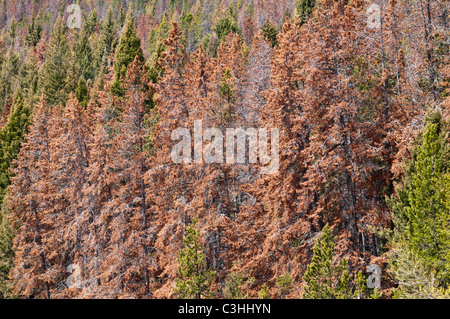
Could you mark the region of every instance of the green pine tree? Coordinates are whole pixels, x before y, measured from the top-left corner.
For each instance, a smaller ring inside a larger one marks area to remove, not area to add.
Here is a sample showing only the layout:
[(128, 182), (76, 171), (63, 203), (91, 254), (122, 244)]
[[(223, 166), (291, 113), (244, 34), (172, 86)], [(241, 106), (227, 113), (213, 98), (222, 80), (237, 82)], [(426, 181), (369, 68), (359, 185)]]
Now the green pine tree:
[[(74, 45), (74, 50), (76, 59), (81, 71), (81, 73), (85, 80), (93, 80), (96, 74), (96, 71), (93, 57), (94, 55), (93, 50), (90, 43), (90, 38), (93, 27), (90, 24), (94, 23), (89, 19), (85, 19), (81, 29), (76, 35), (77, 38)], [(92, 11), (89, 16), (91, 18)]]
[(281, 296), (282, 298), (286, 298), (286, 296), (290, 294), (293, 288), (293, 280), (291, 275), (287, 272), (276, 280), (277, 285)]
[(71, 59), (70, 51), (67, 40), (67, 30), (65, 22), (61, 15), (59, 16), (52, 32), (50, 41), (45, 55), (45, 59), (39, 79), (40, 81), (39, 85), (40, 91), (44, 94), (49, 105), (60, 104), (64, 104), (67, 99), (68, 94), (67, 83), (67, 73), (70, 57)]
[[(404, 272), (400, 267), (400, 257), (404, 259), (417, 259), (428, 273), (434, 275), (439, 282), (438, 287), (448, 288), (450, 280), (450, 231), (448, 227), (450, 223), (450, 175), (448, 137), (448, 124), (444, 122), (439, 110), (429, 114), (426, 119), (426, 125), (412, 152), (412, 159), (406, 162), (405, 169), (405, 174), (400, 184), (395, 186), (395, 195), (387, 200), (390, 208), (395, 228), (390, 240), (394, 250), (391, 254), (398, 257), (391, 259), (391, 268), (399, 274)], [(404, 282), (405, 278), (396, 278)], [(410, 276), (410, 280), (414, 280), (414, 276)]]
[(25, 103), (23, 98), (20, 92), (16, 92), (7, 122), (0, 132), (0, 207), (7, 187), (10, 185), (10, 177), (9, 168), (19, 152), (21, 143), (24, 137), (27, 133), (30, 116), (30, 109)]
[(328, 223), (323, 229), (320, 237), (314, 247), (312, 261), (308, 266), (303, 278), (306, 283), (305, 291), (303, 295), (304, 299), (347, 299), (353, 297), (350, 285), (350, 276), (347, 267), (347, 261), (344, 257), (337, 266), (333, 265), (333, 252), (335, 245), (331, 230)]
[(17, 156), (19, 152), (21, 143), (28, 131), (28, 127), (31, 113), (29, 108), (25, 103), (19, 91), (14, 96), (13, 102), (7, 122), (0, 132), (0, 298), (12, 297), (8, 284), (8, 278), (9, 270), (12, 264), (14, 255), (13, 251), (12, 234), (9, 221), (10, 209), (6, 200), (7, 194), (7, 188), (10, 183), (10, 169), (13, 161)]
[(38, 90), (38, 69), (37, 67), (34, 53), (32, 49), (30, 49), (26, 58), (21, 65), (19, 71), (18, 78), (18, 82), (20, 85), (20, 89), (23, 95), (24, 99), (29, 105), (33, 105), (38, 102), (37, 96), (36, 94)]
[(77, 87), (74, 93), (79, 102), (80, 106), (86, 108), (88, 101), (89, 97), (88, 94), (88, 90), (86, 82), (84, 78), (82, 77), (80, 77)]
[(10, 298), (14, 297), (10, 288), (9, 275), (10, 268), (12, 267), (14, 258), (13, 241), (13, 234), (11, 228), (11, 224), (9, 218), (11, 211), (7, 199), (8, 195), (6, 195), (5, 199), (0, 207), (0, 299)]
[(277, 27), (267, 19), (261, 28), (262, 33), (265, 39), (266, 39), (271, 43), (272, 47), (274, 47), (278, 45), (278, 43), (277, 36), (279, 32)]
[(213, 28), (214, 32), (204, 37), (202, 44), (206, 51), (208, 55), (212, 57), (216, 57), (218, 48), (221, 42), (223, 42), (230, 33), (240, 34), (240, 31), (235, 10), (232, 6), (225, 13), (221, 15), (219, 19), (216, 22)]
[(9, 102), (16, 89), (17, 85), (17, 78), (20, 66), (19, 56), (14, 52), (10, 49), (6, 54), (4, 58), (1, 66), (0, 77), (0, 114)]
[(124, 91), (122, 85), (122, 77), (126, 77), (127, 68), (130, 63), (134, 61), (135, 57), (138, 56), (141, 62), (144, 62), (143, 52), (141, 46), (141, 41), (136, 32), (135, 22), (131, 12), (129, 10), (122, 32), (115, 56), (114, 71), (115, 75), (114, 80), (111, 86), (111, 92), (117, 96), (124, 96)]
[(39, 41), (41, 37), (43, 29), (43, 25), (40, 13), (37, 17), (33, 16), (31, 17), (31, 21), (29, 24), (27, 29), (28, 33), (25, 37), (25, 42), (30, 46), (34, 47)]
[(175, 283), (175, 291), (178, 296), (182, 298), (192, 298), (199, 299), (211, 297), (210, 286), (215, 279), (216, 272), (209, 269), (206, 264), (205, 255), (203, 252), (204, 248), (200, 241), (200, 232), (197, 228), (197, 218), (193, 218), (191, 223), (186, 230), (186, 235), (183, 241), (184, 248), (179, 252), (178, 259), (179, 265), (178, 272), (181, 278), (177, 279)]
[(202, 34), (202, 30), (200, 26), (202, 22), (202, 14), (198, 9), (194, 14), (190, 13), (185, 13), (181, 15), (179, 19), (180, 21), (180, 28), (182, 32), (181, 41), (185, 49), (188, 54), (192, 54), (196, 50), (197, 50), (200, 43), (201, 38)]
[(303, 24), (307, 21), (311, 14), (316, 4), (316, 0), (297, 0), (295, 4), (295, 7), (297, 15), (301, 23), (302, 24)]
[(107, 73), (107, 69), (110, 65), (110, 56), (114, 53), (118, 43), (117, 34), (117, 24), (114, 18), (112, 9), (109, 7), (106, 16), (102, 21), (100, 25), (100, 31), (98, 40), (95, 47), (94, 52), (95, 67), (98, 73), (105, 74)]
[(224, 41), (228, 34), (232, 32), (240, 35), (240, 31), (237, 20), (237, 16), (235, 10), (231, 6), (228, 11), (220, 17), (215, 26), (214, 25), (214, 30), (220, 42)]

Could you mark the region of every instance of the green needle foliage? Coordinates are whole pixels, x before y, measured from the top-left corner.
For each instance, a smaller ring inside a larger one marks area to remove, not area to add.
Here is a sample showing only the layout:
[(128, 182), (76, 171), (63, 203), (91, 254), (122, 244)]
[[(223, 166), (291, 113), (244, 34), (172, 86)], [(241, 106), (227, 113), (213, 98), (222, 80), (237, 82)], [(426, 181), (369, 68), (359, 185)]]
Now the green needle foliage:
[(61, 15), (57, 20), (54, 28), (52, 32), (51, 39), (45, 54), (45, 62), (42, 67), (39, 86), (42, 93), (44, 93), (47, 101), (49, 105), (61, 104), (66, 102), (69, 92), (68, 83), (68, 75), (69, 61), (71, 57), (69, 45), (67, 39), (67, 29), (64, 18)]
[(135, 22), (131, 12), (129, 10), (122, 32), (115, 56), (114, 71), (115, 77), (111, 87), (111, 92), (117, 96), (124, 96), (124, 90), (122, 86), (122, 77), (126, 76), (128, 65), (132, 63), (137, 55), (139, 58), (140, 62), (144, 62), (143, 52), (141, 46), (141, 41), (136, 32)]
[(230, 7), (228, 11), (228, 12), (221, 16), (214, 28), (215, 33), (216, 33), (219, 40), (219, 42), (223, 42), (227, 36), (229, 34), (232, 32), (238, 34), (240, 34), (240, 30), (238, 24), (235, 10), (231, 7)]
[(10, 298), (14, 297), (10, 288), (11, 283), (9, 281), (9, 271), (13, 264), (14, 255), (13, 244), (13, 232), (11, 229), (11, 224), (9, 218), (11, 210), (7, 202), (7, 195), (5, 195), (5, 199), (0, 208), (0, 299)]
[(450, 222), (450, 187), (449, 162), (450, 156), (448, 144), (448, 124), (444, 122), (440, 112), (432, 112), (426, 119), (426, 125), (424, 131), (412, 153), (412, 160), (406, 163), (405, 172), (402, 183), (396, 186), (395, 193), (388, 201), (392, 213), (395, 230), (390, 243), (397, 250), (392, 254), (396, 257), (391, 260), (391, 267), (398, 276), (397, 280), (407, 284), (408, 279), (400, 274), (408, 274), (410, 269), (398, 269), (407, 264), (399, 262), (402, 256), (407, 256), (403, 259), (417, 258), (422, 266), (421, 274), (423, 278), (427, 272), (438, 280), (438, 287), (448, 287), (450, 280), (450, 232), (448, 226)]
[(315, 0), (297, 0), (295, 7), (298, 16), (300, 20), (301, 24), (305, 23), (310, 16), (315, 6), (316, 2)]
[(14, 96), (13, 103), (7, 122), (0, 132), (0, 299), (3, 298), (11, 297), (11, 293), (9, 289), (8, 278), (9, 270), (12, 265), (14, 256), (12, 238), (13, 238), (9, 219), (10, 213), (10, 209), (7, 203), (6, 196), (6, 190), (10, 183), (10, 169), (12, 162), (17, 156), (19, 152), (21, 143), (25, 135), (27, 134), (30, 117), (30, 110), (26, 105), (20, 93), (16, 92)]
[(347, 268), (347, 259), (342, 259), (337, 267), (333, 265), (333, 251), (335, 245), (331, 230), (328, 223), (323, 229), (320, 237), (314, 247), (312, 261), (308, 266), (303, 278), (307, 285), (302, 298), (309, 299), (346, 299), (352, 297), (350, 285), (350, 277)]
[(192, 298), (197, 299), (208, 298), (211, 296), (210, 287), (215, 278), (216, 272), (209, 269), (206, 264), (205, 255), (203, 251), (204, 248), (200, 242), (200, 232), (197, 228), (197, 218), (193, 218), (191, 224), (186, 230), (186, 235), (183, 240), (184, 248), (179, 253), (178, 258), (179, 266), (178, 271), (181, 278), (176, 280), (175, 289), (180, 298)]
[(20, 92), (16, 92), (14, 96), (13, 103), (7, 122), (0, 132), (0, 207), (7, 187), (10, 183), (10, 176), (9, 169), (13, 160), (15, 159), (20, 149), (21, 142), (27, 133), (28, 126), (30, 118), (30, 109), (26, 105)]
[(278, 46), (278, 43), (277, 36), (279, 32), (277, 27), (276, 25), (272, 23), (267, 19), (261, 28), (262, 33), (265, 39), (266, 39), (270, 42), (272, 47)]
[(293, 280), (290, 274), (291, 273), (285, 273), (285, 274), (278, 278), (277, 278), (276, 282), (282, 298), (286, 298), (287, 295), (289, 295), (293, 288)]

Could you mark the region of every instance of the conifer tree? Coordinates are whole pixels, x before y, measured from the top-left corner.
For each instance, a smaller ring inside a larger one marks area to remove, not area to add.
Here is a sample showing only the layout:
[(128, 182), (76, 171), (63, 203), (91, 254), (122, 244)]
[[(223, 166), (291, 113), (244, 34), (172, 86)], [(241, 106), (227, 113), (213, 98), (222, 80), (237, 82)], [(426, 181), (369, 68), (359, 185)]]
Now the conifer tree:
[(123, 28), (118, 46), (115, 54), (114, 71), (115, 76), (114, 81), (111, 86), (111, 92), (117, 96), (124, 96), (124, 91), (122, 85), (122, 78), (126, 76), (127, 69), (128, 65), (132, 63), (137, 55), (141, 62), (144, 62), (143, 52), (141, 46), (141, 41), (136, 32), (135, 22), (131, 11), (129, 11)]
[(12, 228), (17, 230), (14, 235), (14, 266), (11, 271), (11, 275), (13, 286), (13, 292), (18, 295), (27, 297), (34, 296), (44, 298), (51, 298), (51, 290), (56, 277), (54, 272), (47, 273), (50, 269), (50, 263), (51, 257), (47, 248), (47, 239), (50, 237), (57, 240), (51, 233), (53, 223), (46, 219), (47, 212), (53, 210), (50, 202), (47, 206), (48, 190), (51, 194), (48, 183), (48, 172), (50, 164), (50, 152), (49, 145), (52, 134), (52, 122), (47, 110), (45, 101), (42, 97), (40, 102), (33, 112), (32, 124), (30, 125), (29, 132), (21, 149), (15, 167), (10, 188), (9, 205), (11, 209)]
[(74, 45), (74, 50), (76, 59), (80, 69), (81, 73), (85, 80), (93, 80), (96, 74), (95, 64), (94, 66), (93, 51), (90, 42), (91, 31), (91, 27), (89, 24), (89, 20), (85, 19), (83, 24), (81, 30), (76, 34), (77, 38)]
[(74, 93), (79, 102), (82, 107), (86, 107), (87, 105), (89, 96), (88, 95), (88, 89), (84, 77), (80, 77), (79, 82), (78, 80), (78, 85)]
[(62, 16), (59, 16), (56, 22), (52, 32), (50, 41), (45, 54), (45, 61), (41, 69), (39, 81), (40, 92), (45, 94), (48, 104), (51, 105), (65, 103), (68, 93), (67, 85), (68, 79), (68, 71), (70, 55), (70, 51), (67, 40), (66, 24)]
[(295, 9), (301, 24), (304, 24), (310, 16), (316, 4), (316, 0), (297, 0), (295, 4)]
[(308, 266), (303, 278), (306, 283), (305, 291), (302, 297), (308, 299), (345, 299), (351, 297), (351, 292), (346, 259), (342, 259), (337, 266), (333, 264), (333, 257), (335, 245), (331, 229), (327, 224), (323, 229), (321, 234), (314, 247), (313, 252), (313, 256), (311, 262)]
[(42, 20), (41, 21), (42, 18), (39, 14), (36, 19), (35, 15), (31, 17), (31, 21), (28, 26), (28, 33), (25, 38), (25, 40), (29, 46), (36, 46), (39, 41), (40, 40), (43, 29)]
[(33, 51), (34, 50), (29, 50), (27, 56), (21, 65), (19, 70), (18, 79), (20, 83), (20, 88), (22, 92), (25, 101), (30, 105), (34, 105), (39, 102), (38, 98), (36, 94), (38, 90), (38, 69)]
[(231, 6), (228, 11), (221, 16), (217, 22), (214, 28), (215, 33), (216, 33), (219, 40), (219, 43), (225, 40), (229, 33), (233, 32), (234, 33), (239, 34), (240, 30), (238, 25), (237, 22), (235, 10)]
[(24, 137), (27, 133), (31, 112), (29, 108), (25, 103), (21, 94), (19, 91), (15, 94), (13, 103), (7, 123), (0, 131), (0, 206), (7, 187), (10, 183), (10, 175), (9, 170), (13, 161), (19, 152), (22, 141)]
[(107, 67), (111, 66), (112, 61), (110, 61), (111, 57), (114, 53), (118, 43), (117, 35), (117, 26), (114, 18), (112, 9), (109, 7), (105, 18), (101, 21), (99, 34), (94, 51), (95, 60), (95, 64), (97, 71), (103, 74), (107, 73)]
[(272, 47), (274, 47), (278, 45), (278, 43), (277, 36), (279, 32), (276, 26), (273, 24), (268, 20), (266, 20), (261, 29), (263, 35), (265, 39), (266, 39), (271, 42)]
[(183, 33), (181, 41), (185, 49), (188, 54), (192, 54), (198, 47), (200, 41), (201, 35), (201, 27), (200, 29), (201, 21), (201, 13), (198, 9), (196, 12), (187, 14), (185, 13), (180, 16), (180, 28)]
[[(429, 269), (433, 268), (436, 273), (436, 278), (441, 286), (446, 287), (450, 281), (449, 273), (450, 267), (449, 259), (450, 243), (449, 231), (446, 226), (450, 221), (450, 216), (448, 212), (449, 202), (449, 155), (447, 123), (443, 120), (439, 111), (434, 111), (428, 115), (425, 128), (413, 151), (411, 161), (407, 162), (405, 174), (401, 184), (396, 187), (396, 194), (391, 197), (389, 201), (394, 223), (396, 227), (392, 241), (393, 246), (399, 248), (406, 244), (407, 254), (415, 255)], [(393, 263), (395, 268), (396, 261), (394, 258)]]
[(11, 210), (8, 203), (7, 194), (5, 194), (3, 202), (0, 208), (0, 299), (3, 299), (12, 297), (11, 285), (9, 279), (9, 272), (13, 264), (14, 257), (13, 242), (13, 232), (11, 228), (11, 224), (9, 219), (11, 214)]
[(178, 271), (181, 278), (176, 280), (175, 285), (175, 292), (182, 298), (193, 298), (198, 299), (207, 298), (211, 296), (210, 286), (214, 280), (216, 273), (207, 268), (203, 246), (201, 243), (200, 232), (197, 228), (197, 219), (195, 216), (186, 230), (186, 235), (183, 240), (183, 248), (179, 253), (178, 258), (179, 266)]
[(0, 77), (0, 113), (9, 105), (10, 105), (12, 96), (17, 88), (16, 84), (16, 80), (19, 70), (20, 66), (19, 57), (13, 50), (8, 50), (4, 58), (1, 66)]
[[(152, 126), (149, 120), (148, 97), (149, 99), (148, 78), (144, 65), (137, 55), (133, 62), (128, 66), (127, 75), (123, 82), (123, 86), (125, 94), (122, 103), (123, 111), (120, 115), (120, 121), (113, 126), (115, 133), (112, 141), (113, 149), (112, 163), (114, 167), (116, 179), (121, 181), (121, 185), (112, 190), (113, 199), (107, 204), (112, 208), (109, 212), (111, 220), (111, 253), (106, 261), (115, 265), (116, 275), (122, 278), (119, 282), (123, 285), (128, 281), (135, 284), (128, 284), (123, 293), (141, 297), (150, 297), (151, 285), (151, 276), (155, 263), (152, 256), (154, 238), (149, 230), (154, 228), (152, 214), (148, 201), (148, 186), (143, 179), (150, 166), (149, 160), (151, 152), (151, 146), (149, 142)], [(121, 256), (121, 259), (117, 261), (117, 256)]]
[[(49, 155), (52, 168), (47, 177), (47, 181), (53, 192), (47, 195), (47, 202), (51, 203), (52, 207), (45, 211), (45, 221), (52, 219), (53, 227), (51, 235), (55, 237), (47, 242), (47, 250), (51, 253), (60, 252), (53, 262), (58, 263), (59, 267), (54, 272), (62, 271), (61, 276), (65, 273), (65, 269), (71, 264), (77, 264), (81, 269), (85, 268), (84, 264), (89, 258), (90, 247), (86, 242), (90, 236), (91, 216), (85, 212), (82, 204), (84, 195), (83, 190), (87, 183), (87, 169), (90, 163), (90, 151), (88, 147), (91, 137), (91, 114), (81, 106), (74, 94), (70, 93), (67, 103), (62, 110), (57, 110), (52, 114), (53, 120), (59, 125), (54, 130), (50, 143)], [(59, 297), (56, 292), (54, 297)]]

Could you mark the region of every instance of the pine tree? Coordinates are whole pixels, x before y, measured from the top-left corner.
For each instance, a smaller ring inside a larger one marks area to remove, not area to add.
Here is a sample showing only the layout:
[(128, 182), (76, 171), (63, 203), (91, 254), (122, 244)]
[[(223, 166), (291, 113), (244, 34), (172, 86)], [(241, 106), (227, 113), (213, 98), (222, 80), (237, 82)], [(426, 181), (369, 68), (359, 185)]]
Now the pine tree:
[(0, 77), (0, 113), (11, 103), (11, 99), (17, 88), (17, 84), (16, 79), (19, 71), (20, 65), (19, 58), (18, 54), (12, 51), (13, 50), (8, 50), (4, 58), (1, 66)]
[(176, 280), (175, 285), (175, 293), (179, 295), (180, 298), (193, 298), (198, 299), (207, 298), (211, 296), (210, 286), (215, 278), (216, 272), (208, 269), (206, 263), (202, 245), (200, 241), (200, 232), (197, 228), (197, 219), (195, 216), (186, 230), (186, 235), (183, 240), (183, 249), (180, 250), (178, 257), (179, 267), (178, 272), (181, 278)]
[(86, 107), (88, 102), (89, 96), (89, 94), (85, 79), (82, 77), (81, 76), (78, 82), (78, 85), (74, 93), (79, 102), (82, 107)]
[(9, 170), (13, 161), (19, 152), (22, 141), (27, 132), (31, 112), (29, 108), (25, 103), (21, 94), (19, 91), (15, 94), (13, 103), (7, 123), (0, 131), (0, 208), (7, 187), (10, 183), (10, 175)]
[(106, 16), (102, 21), (100, 26), (100, 30), (98, 38), (94, 51), (95, 63), (95, 67), (98, 72), (105, 74), (107, 71), (107, 67), (111, 66), (112, 62), (111, 60), (110, 62), (111, 56), (114, 53), (118, 43), (117, 35), (117, 26), (114, 18), (112, 9), (109, 7)]
[(49, 145), (52, 134), (52, 122), (43, 97), (41, 101), (33, 111), (32, 123), (17, 159), (11, 184), (8, 203), (11, 209), (12, 228), (17, 230), (14, 235), (14, 266), (11, 270), (11, 275), (13, 286), (13, 292), (19, 296), (51, 298), (51, 288), (56, 276), (54, 270), (48, 273), (52, 257), (56, 254), (50, 256), (46, 239), (51, 238), (55, 241), (59, 239), (51, 235), (52, 221), (46, 218), (47, 212), (53, 210), (52, 203), (48, 201), (48, 192), (52, 191), (48, 182), (48, 175), (50, 163), (50, 150)]
[[(123, 110), (117, 123), (112, 126), (115, 132), (112, 141), (113, 152), (111, 165), (113, 165), (116, 179), (120, 181), (120, 186), (112, 190), (112, 199), (107, 205), (111, 207), (109, 218), (111, 218), (110, 231), (111, 231), (110, 254), (105, 262), (108, 265), (114, 264), (115, 273), (110, 274), (112, 280), (119, 275), (121, 279), (116, 285), (126, 285), (122, 293), (140, 297), (149, 297), (151, 289), (151, 280), (155, 262), (152, 254), (154, 250), (153, 245), (155, 238), (149, 230), (155, 227), (153, 223), (153, 212), (149, 209), (148, 194), (148, 185), (144, 182), (144, 177), (150, 167), (151, 144), (149, 142), (149, 138), (152, 132), (152, 127), (149, 118), (150, 111), (147, 103), (149, 98), (148, 79), (144, 65), (137, 55), (134, 60), (128, 67), (127, 74), (123, 82), (124, 94), (121, 106)], [(117, 256), (122, 256), (118, 261)]]
[[(448, 191), (450, 186), (449, 169), (448, 124), (444, 122), (439, 111), (435, 111), (429, 114), (424, 130), (413, 151), (411, 161), (408, 161), (402, 183), (396, 187), (396, 194), (391, 197), (389, 201), (394, 223), (396, 227), (392, 241), (394, 247), (405, 245), (410, 254), (415, 255), (429, 269), (433, 268), (436, 273), (436, 277), (444, 287), (448, 285), (450, 281), (449, 273), (450, 269), (449, 257), (450, 245), (448, 225), (450, 218), (448, 211), (450, 201)], [(392, 260), (395, 267), (396, 260)]]
[[(86, 261), (90, 259), (91, 246), (86, 242), (94, 234), (90, 233), (92, 215), (84, 211), (82, 204), (84, 195), (83, 190), (87, 185), (87, 169), (90, 163), (90, 151), (88, 146), (92, 137), (91, 130), (91, 117), (90, 110), (82, 107), (73, 93), (70, 93), (66, 105), (61, 110), (56, 108), (52, 115), (53, 119), (58, 126), (54, 128), (53, 135), (49, 145), (49, 153), (51, 168), (47, 177), (47, 182), (52, 193), (46, 194), (46, 201), (52, 204), (45, 212), (45, 222), (51, 221), (53, 225), (50, 239), (46, 241), (47, 250), (50, 254), (59, 253), (52, 261), (60, 267), (55, 267), (54, 272), (62, 271), (61, 277), (70, 264), (75, 264), (84, 269)], [(64, 292), (54, 292), (54, 297), (64, 297)]]
[[(96, 74), (93, 56), (93, 50), (90, 43), (91, 30), (91, 26), (89, 24), (89, 20), (85, 19), (80, 31), (75, 34), (77, 38), (74, 45), (74, 49), (76, 60), (81, 71), (81, 75), (83, 76), (85, 80), (93, 80)], [(91, 17), (91, 14), (88, 16)]]
[(9, 272), (13, 264), (14, 257), (13, 242), (13, 232), (11, 228), (11, 224), (9, 219), (11, 214), (11, 210), (8, 203), (8, 196), (7, 193), (4, 197), (4, 200), (0, 208), (0, 299), (3, 299), (12, 297), (11, 285), (9, 281)]
[(39, 14), (36, 19), (35, 15), (31, 17), (31, 21), (28, 26), (28, 33), (25, 37), (25, 40), (29, 46), (36, 46), (39, 41), (40, 40), (43, 29), (42, 18)]
[(143, 52), (141, 46), (141, 41), (136, 32), (135, 21), (130, 10), (127, 15), (126, 21), (122, 31), (119, 43), (115, 55), (114, 70), (115, 76), (114, 81), (111, 86), (111, 92), (117, 96), (124, 96), (124, 91), (122, 85), (122, 78), (126, 76), (127, 69), (128, 65), (132, 63), (137, 55), (141, 62), (144, 62)]
[(278, 46), (278, 43), (277, 36), (279, 32), (277, 26), (272, 23), (268, 20), (267, 19), (261, 28), (262, 33), (265, 39), (266, 39), (271, 43), (272, 47)]
[(335, 245), (331, 229), (327, 224), (323, 229), (321, 234), (314, 247), (313, 252), (313, 256), (311, 262), (308, 266), (303, 278), (306, 283), (305, 291), (302, 297), (308, 299), (342, 299), (351, 298), (351, 292), (346, 259), (342, 259), (337, 266), (333, 264), (333, 257)]
[(67, 87), (69, 60), (71, 56), (67, 40), (66, 23), (61, 15), (57, 20), (53, 29), (49, 45), (45, 54), (45, 60), (40, 73), (39, 82), (40, 92), (45, 94), (47, 101), (49, 105), (60, 104), (65, 103), (69, 92)]
[(200, 42), (201, 34), (201, 27), (200, 29), (201, 21), (201, 12), (198, 10), (192, 14), (193, 13), (183, 13), (180, 17), (180, 28), (183, 33), (181, 41), (187, 53), (191, 54), (197, 49)]
[(229, 33), (234, 32), (232, 33), (239, 34), (240, 30), (238, 25), (237, 22), (235, 10), (231, 7), (230, 7), (227, 12), (222, 15), (219, 19), (214, 27), (214, 30), (219, 40), (219, 43), (225, 40)]
[(316, 4), (316, 0), (297, 0), (295, 4), (295, 6), (296, 12), (301, 23), (302, 24), (304, 24), (310, 16)]

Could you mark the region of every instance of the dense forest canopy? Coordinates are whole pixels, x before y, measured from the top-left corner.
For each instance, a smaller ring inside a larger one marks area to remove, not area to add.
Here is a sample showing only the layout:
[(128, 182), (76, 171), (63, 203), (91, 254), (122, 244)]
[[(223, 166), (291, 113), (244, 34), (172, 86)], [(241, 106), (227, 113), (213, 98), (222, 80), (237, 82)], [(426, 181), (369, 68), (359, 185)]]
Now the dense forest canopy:
[(450, 119), (449, 2), (445, 0), (85, 0), (0, 0), (0, 298), (448, 298), (450, 294), (450, 201), (449, 124)]

